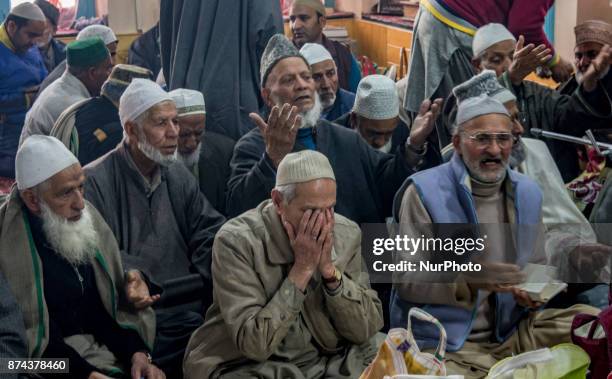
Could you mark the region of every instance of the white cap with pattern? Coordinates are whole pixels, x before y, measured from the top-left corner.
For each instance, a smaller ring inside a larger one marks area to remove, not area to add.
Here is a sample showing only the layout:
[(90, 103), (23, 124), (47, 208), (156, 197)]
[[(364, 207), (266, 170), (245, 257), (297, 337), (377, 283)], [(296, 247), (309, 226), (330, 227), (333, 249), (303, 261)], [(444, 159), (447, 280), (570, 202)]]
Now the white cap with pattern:
[(104, 44), (108, 45), (114, 42), (117, 42), (118, 40), (112, 29), (104, 25), (90, 25), (81, 30), (77, 35), (76, 40), (79, 40), (98, 37), (103, 40)]
[(178, 117), (200, 114), (206, 114), (205, 107), (205, 103), (204, 99), (203, 94), (199, 91), (188, 89), (179, 88), (169, 92), (169, 94), (175, 102), (177, 109)]
[(329, 161), (326, 156), (319, 152), (312, 150), (304, 150), (298, 152), (287, 154), (280, 163), (277, 170), (276, 181), (276, 186), (280, 186), (290, 184), (302, 183), (314, 180), (327, 178), (336, 181), (335, 176)]
[(323, 46), (319, 44), (315, 43), (306, 43), (300, 50), (300, 54), (307, 60), (308, 64), (312, 66), (312, 65), (329, 60), (333, 60), (333, 58), (327, 49)]
[(394, 81), (383, 75), (369, 75), (362, 79), (359, 84), (357, 89), (353, 111), (357, 114), (368, 119), (375, 120), (385, 120), (394, 118), (399, 115), (399, 99)]
[(157, 84), (151, 80), (137, 78), (132, 80), (130, 84), (121, 96), (119, 103), (119, 116), (123, 127), (129, 121), (133, 121), (156, 104), (166, 101), (173, 101), (172, 97)]

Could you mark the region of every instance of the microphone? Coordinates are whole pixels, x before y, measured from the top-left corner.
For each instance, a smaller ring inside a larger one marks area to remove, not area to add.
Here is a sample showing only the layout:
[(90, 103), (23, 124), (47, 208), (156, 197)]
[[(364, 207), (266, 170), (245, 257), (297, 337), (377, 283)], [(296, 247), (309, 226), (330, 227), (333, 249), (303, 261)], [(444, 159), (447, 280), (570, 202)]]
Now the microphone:
[(541, 129), (537, 128), (533, 128), (529, 130), (531, 134), (536, 137), (541, 137), (549, 139), (553, 139), (578, 144), (594, 147), (598, 154), (602, 156), (606, 156), (612, 154), (612, 144), (605, 143), (596, 141), (592, 132), (590, 129), (585, 132), (588, 138), (581, 138), (569, 135), (553, 132), (545, 131)]

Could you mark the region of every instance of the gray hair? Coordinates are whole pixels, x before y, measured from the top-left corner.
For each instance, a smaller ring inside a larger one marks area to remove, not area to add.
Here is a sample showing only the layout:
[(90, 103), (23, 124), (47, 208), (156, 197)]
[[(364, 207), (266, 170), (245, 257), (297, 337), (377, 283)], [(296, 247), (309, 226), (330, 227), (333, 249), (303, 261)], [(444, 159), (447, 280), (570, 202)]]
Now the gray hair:
[(290, 202), (295, 198), (296, 194), (296, 186), (295, 182), (290, 184), (280, 185), (275, 187), (275, 191), (276, 190), (282, 195), (284, 204), (288, 204)]

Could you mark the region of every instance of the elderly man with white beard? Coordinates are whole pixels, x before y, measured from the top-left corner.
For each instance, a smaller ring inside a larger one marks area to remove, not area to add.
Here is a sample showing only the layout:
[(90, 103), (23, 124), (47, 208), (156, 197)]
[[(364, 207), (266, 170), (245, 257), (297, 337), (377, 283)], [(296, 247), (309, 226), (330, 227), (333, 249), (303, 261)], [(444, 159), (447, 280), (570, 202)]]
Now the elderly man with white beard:
[(218, 133), (206, 131), (206, 113), (204, 97), (200, 91), (179, 88), (174, 90), (169, 93), (175, 102), (177, 109), (179, 129), (178, 150), (178, 158), (195, 177), (201, 191), (217, 211), (225, 215), (225, 195), (230, 172), (229, 164), (231, 159), (235, 142), (231, 139)]
[[(231, 164), (232, 172), (228, 185), (227, 207), (229, 216), (234, 216), (255, 207), (262, 201), (268, 198), (275, 182), (276, 170), (281, 160), (289, 153), (306, 149), (319, 151), (327, 156), (336, 174), (338, 195), (335, 211), (357, 223), (372, 222), (382, 222), (391, 212), (391, 206), (394, 194), (406, 177), (431, 161), (424, 149), (416, 160), (406, 153), (407, 147), (403, 145), (391, 154), (385, 154), (372, 149), (356, 132), (320, 119), (321, 105), (308, 63), (291, 42), (281, 34), (271, 37), (262, 56), (261, 69), (261, 94), (270, 111), (266, 121), (259, 114), (250, 114), (251, 118), (258, 127), (241, 138), (236, 145)], [(427, 136), (431, 131), (440, 108), (439, 104), (426, 102), (412, 128), (413, 135)]]
[(16, 185), (0, 212), (0, 268), (19, 304), (26, 329), (28, 358), (68, 358), (71, 377), (84, 378), (105, 378), (118, 370), (131, 378), (165, 378), (164, 374), (150, 362), (150, 354), (155, 334), (154, 311), (148, 307), (139, 311), (132, 309), (122, 295), (125, 279), (116, 240), (101, 216), (83, 197), (84, 173), (79, 163), (60, 141), (52, 137), (36, 135), (29, 138), (19, 149), (16, 156)]
[(183, 278), (194, 299), (185, 299), (185, 303), (177, 305), (163, 304), (156, 308), (157, 322), (157, 338), (153, 355), (170, 378), (181, 377), (181, 364), (184, 350), (191, 332), (203, 322), (203, 315), (212, 298), (211, 275), (210, 271), (212, 242), (215, 234), (225, 220), (210, 204), (200, 191), (195, 180), (183, 164), (176, 162), (179, 131), (176, 106), (171, 96), (155, 83), (145, 79), (134, 79), (120, 98), (119, 113), (125, 134), (124, 141), (115, 149), (86, 167), (85, 196), (101, 213), (116, 237), (125, 267), (139, 269), (154, 281), (165, 284), (170, 280)]
[(319, 94), (323, 109), (321, 117), (331, 122), (333, 122), (347, 113), (351, 110), (355, 101), (355, 94), (339, 87), (339, 82), (337, 66), (333, 58), (327, 49), (322, 45), (315, 43), (305, 43), (300, 50), (300, 53), (306, 60), (310, 66), (317, 93)]

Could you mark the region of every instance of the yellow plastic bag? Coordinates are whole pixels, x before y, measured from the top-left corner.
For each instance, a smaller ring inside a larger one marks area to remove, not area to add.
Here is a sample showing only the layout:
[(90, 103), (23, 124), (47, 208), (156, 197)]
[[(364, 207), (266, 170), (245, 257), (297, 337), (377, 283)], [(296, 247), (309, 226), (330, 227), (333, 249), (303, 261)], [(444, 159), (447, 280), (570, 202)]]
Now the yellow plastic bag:
[[(446, 368), (443, 362), (446, 348), (446, 332), (441, 323), (433, 316), (418, 308), (414, 307), (409, 310), (407, 329), (397, 328), (390, 330), (384, 342), (379, 349), (376, 357), (360, 377), (360, 379), (382, 379), (386, 377), (399, 378), (404, 375), (414, 374), (423, 375), (428, 375), (432, 378), (441, 378), (446, 377)], [(413, 317), (425, 322), (433, 323), (440, 330), (440, 337), (438, 346), (434, 354), (421, 352), (412, 334), (411, 321)]]

